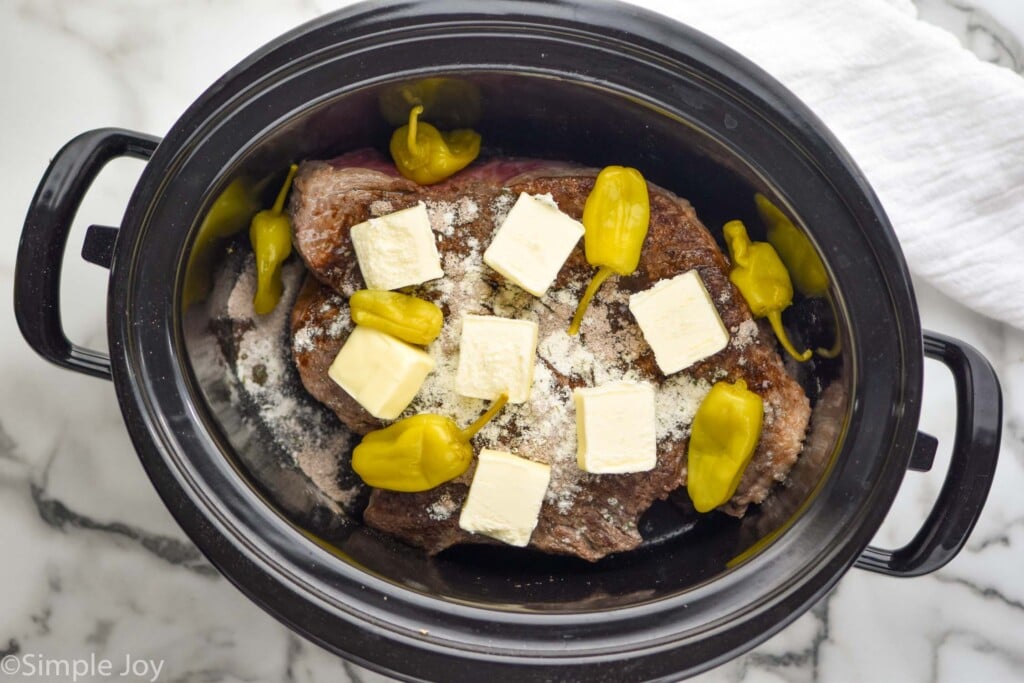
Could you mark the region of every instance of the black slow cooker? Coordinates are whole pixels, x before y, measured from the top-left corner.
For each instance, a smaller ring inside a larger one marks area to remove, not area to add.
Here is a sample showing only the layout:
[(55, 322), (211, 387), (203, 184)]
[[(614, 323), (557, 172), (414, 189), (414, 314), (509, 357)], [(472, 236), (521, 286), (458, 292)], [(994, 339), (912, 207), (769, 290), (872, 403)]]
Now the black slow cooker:
[[(1001, 394), (993, 369), (973, 348), (938, 334), (922, 334), (908, 272), (882, 207), (855, 165), (824, 126), (794, 96), (748, 61), (705, 36), (661, 16), (616, 2), (439, 0), (431, 2), (371, 2), (325, 16), (276, 39), (220, 79), (180, 118), (164, 139), (115, 129), (93, 130), (72, 140), (57, 154), (41, 182), (26, 219), (17, 261), (15, 307), (23, 336), (45, 358), (70, 369), (113, 380), (131, 437), (153, 484), (178, 522), (217, 568), (255, 602), (302, 635), (348, 659), (409, 680), (576, 681), (670, 680), (707, 669), (757, 645), (809, 608), (852, 566), (904, 577), (932, 572), (957, 554), (979, 516), (994, 473), (1000, 437)], [(642, 523), (643, 547), (594, 564), (500, 548), (456, 549), (432, 558), (363, 527), (356, 516), (341, 515), (261, 437), (224, 391), (209, 353), (209, 327), (183, 313), (188, 265), (203, 215), (235, 178), (271, 175), (297, 159), (322, 158), (367, 145), (383, 148), (392, 127), (381, 114), (382, 95), (397, 84), (437, 75), (460, 79), (481, 95), (477, 128), (492, 148), (521, 155), (640, 167), (649, 179), (690, 199), (712, 229), (737, 216), (756, 226), (752, 193), (769, 195), (806, 232), (829, 272), (831, 306), (798, 301), (795, 314), (829, 322), (843, 349), (837, 360), (814, 362), (800, 376), (815, 402), (812, 432), (797, 468), (767, 503), (740, 520), (716, 514), (695, 521), (670, 503), (656, 504)], [(118, 229), (92, 227), (83, 250), (86, 258), (109, 267), (109, 356), (71, 344), (62, 331), (58, 294), (63, 253), (76, 208), (102, 166), (120, 155), (149, 160)], [(917, 432), (924, 355), (944, 362), (956, 377), (957, 425), (950, 469), (934, 509), (911, 544), (894, 551), (868, 547), (909, 468), (928, 469), (936, 441)]]

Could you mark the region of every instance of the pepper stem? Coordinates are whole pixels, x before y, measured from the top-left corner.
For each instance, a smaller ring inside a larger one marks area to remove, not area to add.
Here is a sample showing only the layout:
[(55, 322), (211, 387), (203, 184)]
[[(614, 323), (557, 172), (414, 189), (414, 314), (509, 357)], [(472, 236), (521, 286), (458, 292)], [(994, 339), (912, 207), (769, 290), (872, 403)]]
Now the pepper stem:
[(297, 164), (291, 164), (288, 174), (273, 206), (272, 211), (276, 214), (281, 214), (283, 211), (284, 203), (298, 168)]
[(568, 330), (568, 334), (574, 337), (578, 332), (584, 315), (591, 301), (606, 279), (615, 272), (607, 266), (601, 266), (592, 279), (579, 303), (572, 321)]
[(423, 112), (425, 108), (421, 105), (417, 105), (410, 110), (407, 139), (407, 144), (410, 154), (414, 157), (419, 157), (419, 148), (417, 142), (418, 122), (418, 118)]
[(800, 362), (806, 361), (812, 357), (812, 351), (808, 349), (802, 352), (797, 352), (790, 341), (787, 333), (782, 324), (781, 311), (776, 310), (770, 312), (767, 316), (774, 332), (779, 341), (787, 352), (796, 360)]
[(835, 339), (831, 348), (817, 348), (816, 353), (824, 358), (833, 359), (837, 357), (842, 350), (842, 342), (838, 327), (838, 316), (834, 301), (831, 295), (826, 294), (832, 313), (832, 318), (835, 325)]
[(502, 393), (492, 404), (487, 411), (471, 424), (460, 432), (463, 441), (468, 441), (474, 437), (506, 404), (509, 398), (507, 393)]

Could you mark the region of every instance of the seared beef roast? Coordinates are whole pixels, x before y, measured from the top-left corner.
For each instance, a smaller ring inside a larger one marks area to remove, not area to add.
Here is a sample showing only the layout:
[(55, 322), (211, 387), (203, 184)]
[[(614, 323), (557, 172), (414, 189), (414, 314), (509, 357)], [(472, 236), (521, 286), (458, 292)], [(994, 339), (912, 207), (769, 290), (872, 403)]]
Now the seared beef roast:
[[(361, 150), (327, 162), (304, 162), (296, 178), (290, 207), (297, 249), (311, 272), (292, 313), (293, 353), (303, 384), (312, 395), (330, 407), (348, 428), (361, 434), (382, 425), (327, 377), (327, 369), (351, 330), (347, 296), (364, 286), (348, 232), (355, 223), (425, 202), (436, 235), (446, 277), (405, 290), (439, 304), (446, 315), (443, 335), (427, 348), (438, 364), (405, 414), (430, 412), (448, 415), (464, 425), (486, 407), (486, 402), (457, 396), (454, 389), (461, 316), (469, 313), (531, 319), (539, 324), (538, 363), (530, 401), (508, 407), (474, 439), (474, 445), (510, 451), (552, 465), (552, 481), (530, 544), (539, 550), (596, 560), (608, 554), (635, 548), (641, 541), (636, 522), (654, 500), (685, 484), (688, 429), (697, 406), (714, 381), (743, 379), (766, 403), (761, 441), (733, 499), (722, 510), (741, 516), (749, 504), (762, 502), (774, 484), (783, 479), (800, 453), (811, 408), (801, 387), (787, 375), (770, 333), (753, 322), (749, 309), (728, 278), (728, 261), (687, 200), (650, 184), (651, 223), (638, 271), (633, 276), (609, 279), (588, 311), (578, 338), (565, 334), (574, 308), (594, 269), (585, 261), (582, 243), (575, 249), (550, 290), (540, 299), (525, 292), (481, 263), (484, 249), (519, 193), (550, 194), (563, 212), (579, 219), (597, 171), (563, 163), (532, 160), (483, 161), (437, 185), (422, 187), (397, 175), (393, 165), (374, 151)], [(575, 459), (575, 420), (571, 389), (623, 379), (646, 381), (657, 387), (658, 463), (652, 472), (595, 476), (578, 470)], [(628, 308), (628, 295), (693, 268), (700, 274), (732, 338), (727, 349), (669, 378), (661, 373)], [(458, 516), (473, 470), (458, 479), (421, 494), (375, 490), (364, 515), (365, 523), (433, 553), (458, 543), (491, 541), (459, 529)]]

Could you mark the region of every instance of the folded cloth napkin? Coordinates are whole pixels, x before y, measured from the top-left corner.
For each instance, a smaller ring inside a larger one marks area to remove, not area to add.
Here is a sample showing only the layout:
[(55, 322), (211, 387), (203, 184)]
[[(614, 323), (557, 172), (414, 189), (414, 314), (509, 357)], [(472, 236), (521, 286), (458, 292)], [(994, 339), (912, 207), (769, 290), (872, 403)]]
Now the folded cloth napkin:
[(712, 36), (747, 57), (787, 86), (824, 121), (861, 167), (892, 221), (912, 272), (956, 300), (991, 317), (1024, 329), (1024, 172), (1024, 78), (1008, 69), (981, 62), (945, 31), (919, 21), (909, 0), (632, 0), (636, 4), (674, 18)]

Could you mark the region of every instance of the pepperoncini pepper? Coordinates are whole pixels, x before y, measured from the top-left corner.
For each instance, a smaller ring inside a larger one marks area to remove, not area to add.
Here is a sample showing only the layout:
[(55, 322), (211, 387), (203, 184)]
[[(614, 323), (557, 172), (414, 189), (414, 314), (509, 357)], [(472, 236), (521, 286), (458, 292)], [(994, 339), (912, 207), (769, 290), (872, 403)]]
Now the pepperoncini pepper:
[(382, 91), (379, 97), (380, 111), (387, 121), (396, 126), (400, 126), (407, 122), (410, 107), (420, 105), (424, 106), (424, 114), (429, 116), (436, 126), (448, 128), (463, 128), (470, 127), (479, 121), (481, 113), (481, 98), (479, 86), (462, 78), (446, 77), (427, 77), (398, 83)]
[(443, 133), (431, 124), (417, 121), (425, 108), (419, 104), (410, 110), (408, 124), (395, 130), (390, 141), (390, 151), (395, 164), (402, 175), (421, 185), (433, 184), (444, 180), (470, 164), (479, 155), (481, 136), (471, 129), (459, 129)]
[(767, 229), (767, 237), (788, 270), (796, 290), (807, 296), (821, 296), (827, 293), (829, 282), (824, 266), (813, 246), (805, 235), (769, 200), (758, 192), (755, 196), (755, 201), (758, 212)]
[[(829, 280), (824, 265), (813, 246), (808, 239), (775, 204), (758, 192), (755, 196), (755, 203), (759, 214), (767, 229), (767, 239), (775, 248), (790, 274), (796, 290), (809, 297), (827, 297), (830, 305), (833, 309), (833, 317), (837, 320), (833, 301), (828, 292)], [(824, 357), (835, 358), (841, 350), (841, 339), (837, 333), (833, 346), (829, 349), (819, 348), (815, 352)]]
[(782, 324), (781, 313), (792, 303), (793, 287), (786, 268), (772, 245), (766, 242), (751, 242), (742, 221), (735, 220), (727, 223), (723, 228), (732, 265), (729, 278), (740, 291), (755, 317), (767, 317), (780, 343), (793, 358), (802, 362), (808, 360), (813, 355), (809, 349), (798, 353), (790, 341)]
[(373, 328), (391, 335), (412, 344), (426, 345), (436, 339), (440, 333), (443, 323), (443, 314), (440, 308), (431, 302), (398, 292), (374, 290), (359, 290), (350, 297), (349, 303), (352, 320), (357, 324)]
[(285, 200), (298, 167), (293, 163), (272, 208), (258, 212), (252, 219), (249, 235), (251, 244), (255, 255), (257, 276), (257, 289), (253, 300), (255, 312), (261, 315), (269, 314), (276, 306), (282, 294), (281, 267), (284, 260), (290, 255), (292, 246), (292, 230), (290, 218), (283, 212)]
[(579, 303), (568, 331), (571, 336), (577, 334), (585, 312), (594, 296), (607, 278), (613, 274), (628, 275), (635, 271), (639, 263), (642, 247), (649, 228), (650, 206), (646, 181), (637, 169), (619, 166), (608, 166), (600, 172), (586, 201), (583, 215), (585, 252), (588, 263), (599, 268)]
[(429, 490), (464, 473), (468, 468), (473, 456), (470, 439), (496, 415), (507, 402), (509, 396), (503, 393), (492, 404), (489, 409), (467, 428), (461, 430), (451, 418), (434, 414), (420, 414), (403, 419), (389, 426), (366, 434), (352, 453), (352, 469), (370, 486), (399, 492), (417, 492)]
[(707, 512), (727, 502), (733, 495), (752, 456), (760, 437), (763, 417), (763, 401), (758, 395), (748, 390), (743, 379), (735, 383), (717, 382), (701, 403), (693, 420), (688, 450), (687, 490), (697, 512)]
[(243, 230), (258, 207), (256, 187), (247, 179), (239, 177), (233, 180), (213, 202), (201, 224), (189, 255), (186, 271), (183, 298), (183, 307), (186, 311), (192, 304), (204, 300), (212, 287), (212, 273), (217, 255), (228, 238)]

